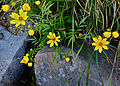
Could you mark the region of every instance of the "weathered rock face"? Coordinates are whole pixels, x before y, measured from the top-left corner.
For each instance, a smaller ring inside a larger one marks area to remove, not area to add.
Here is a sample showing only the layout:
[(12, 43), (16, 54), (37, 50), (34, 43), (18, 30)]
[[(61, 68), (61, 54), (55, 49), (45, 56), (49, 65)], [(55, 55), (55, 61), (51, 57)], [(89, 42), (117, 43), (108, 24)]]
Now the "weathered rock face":
[[(80, 86), (86, 86), (87, 69), (88, 67), (88, 60), (91, 57), (85, 53), (86, 55), (83, 56), (81, 53), (76, 60), (72, 67), (72, 64), (74, 60), (73, 56), (74, 58), (76, 55), (75, 51), (73, 54), (74, 54), (72, 57), (72, 54), (69, 54), (68, 57), (70, 57), (70, 62), (67, 63), (65, 60), (66, 59), (59, 59), (59, 62), (58, 60), (53, 63), (53, 59), (55, 54), (55, 49), (51, 50), (50, 48), (46, 47), (38, 52), (35, 57), (35, 60), (37, 64), (35, 64), (35, 72), (37, 84), (39, 86), (62, 86), (65, 81), (71, 77), (74, 77), (64, 85), (65, 86), (78, 86), (78, 81), (80, 78), (82, 76), (80, 83)], [(109, 64), (108, 64), (104, 55), (99, 55), (99, 56), (100, 72), (103, 82), (105, 86), (108, 84), (108, 79), (110, 75), (112, 68), (113, 67)], [(88, 86), (102, 86), (102, 83), (99, 74), (96, 64), (96, 63), (91, 60), (90, 63), (90, 71), (88, 83)], [(120, 80), (117, 80), (117, 77), (114, 72), (113, 74), (111, 86), (119, 86), (120, 84)], [(71, 49), (69, 48), (61, 47), (62, 50), (66, 52), (65, 53), (69, 52)], [(111, 51), (107, 52), (111, 54), (111, 57), (114, 57), (114, 53)], [(85, 71), (83, 74), (79, 73), (81, 72), (85, 69)], [(61, 55), (62, 56), (63, 56), (62, 52)], [(85, 59), (86, 57), (87, 59)], [(86, 69), (84, 68), (86, 67)]]
[(22, 58), (19, 57), (22, 57), (25, 53), (25, 49), (26, 43), (25, 38), (26, 40), (26, 36), (25, 34), (21, 34), (16, 36), (9, 33), (4, 27), (0, 26), (0, 33), (4, 34), (3, 35), (3, 37), (1, 34), (0, 45), (0, 86), (15, 86), (17, 83), (17, 86), (19, 86), (20, 83), (19, 79), (22, 77), (21, 73), (22, 75), (24, 70), (23, 66), (24, 67), (21, 63), (20, 65), (20, 62)]

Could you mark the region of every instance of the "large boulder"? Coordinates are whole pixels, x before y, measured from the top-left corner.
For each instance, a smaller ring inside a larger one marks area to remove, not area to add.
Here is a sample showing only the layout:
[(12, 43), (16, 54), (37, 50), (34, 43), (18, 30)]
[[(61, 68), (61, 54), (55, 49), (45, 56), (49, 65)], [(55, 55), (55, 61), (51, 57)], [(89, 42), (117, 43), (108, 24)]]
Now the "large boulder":
[[(90, 54), (89, 56), (88, 53), (86, 53), (85, 49), (90, 50), (86, 48), (84, 49), (83, 49), (82, 53), (79, 54), (74, 64), (72, 64), (74, 60), (74, 56), (75, 57), (77, 52), (73, 52), (73, 54), (69, 54), (68, 57), (70, 58), (70, 62), (66, 62), (65, 59), (61, 59), (57, 60), (53, 59), (55, 55), (55, 48), (51, 50), (49, 47), (47, 47), (43, 49), (39, 50), (35, 57), (35, 73), (37, 84), (37, 86), (78, 86), (78, 82), (81, 76), (82, 76), (81, 80), (80, 81), (80, 86), (86, 86), (86, 81), (88, 65), (88, 62), (90, 58)], [(103, 86), (102, 83), (103, 80), (104, 86), (109, 86), (109, 84), (108, 80), (110, 76), (112, 69), (112, 65), (109, 64), (106, 60), (105, 56), (102, 54), (98, 54), (100, 69), (100, 71), (99, 72), (96, 64), (91, 58), (90, 65), (90, 69), (88, 82), (88, 86)], [(112, 76), (112, 79), (111, 86), (119, 86), (120, 84), (120, 79), (117, 79), (117, 76), (115, 72), (114, 72)], [(66, 53), (70, 51), (72, 50), (70, 48), (66, 48), (62, 46), (60, 48)], [(108, 51), (108, 57), (110, 57), (114, 58), (114, 52), (110, 51)], [(61, 57), (64, 56), (62, 52), (60, 55)], [(58, 53), (57, 58), (59, 58), (59, 54)], [(78, 51), (76, 48), (75, 51)], [(82, 71), (86, 70), (85, 71), (85, 72)], [(101, 74), (101, 79), (100, 77)], [(102, 82), (101, 80), (102, 77)], [(84, 56), (83, 54), (84, 52)], [(52, 61), (54, 60), (54, 62)]]
[(23, 55), (24, 57), (25, 53), (26, 41), (26, 37), (27, 37), (25, 33), (17, 35), (17, 36), (12, 34), (6, 30), (3, 26), (0, 25), (0, 31), (1, 35), (0, 44), (0, 86), (20, 86), (20, 82), (21, 84), (20, 80), (22, 76), (24, 71), (24, 67), (22, 63), (21, 65), (20, 62), (22, 58)]

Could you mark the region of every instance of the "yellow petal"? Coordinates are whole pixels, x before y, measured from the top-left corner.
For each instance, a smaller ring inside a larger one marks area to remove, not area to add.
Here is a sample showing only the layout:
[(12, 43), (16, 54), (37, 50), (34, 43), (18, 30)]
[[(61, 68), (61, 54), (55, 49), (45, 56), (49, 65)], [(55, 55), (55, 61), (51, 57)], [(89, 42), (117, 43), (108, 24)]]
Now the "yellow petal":
[(16, 25), (16, 27), (20, 25), (21, 23), (22, 22), (17, 22), (19, 23), (16, 23), (15, 27)]
[(47, 38), (50, 38), (49, 34), (48, 36), (47, 34)]
[(50, 37), (52, 34), (50, 31), (49, 33)]
[(98, 41), (97, 38), (93, 38), (92, 37), (93, 41), (97, 42)]
[(98, 45), (94, 42), (94, 43), (91, 44), (94, 46)]
[(19, 19), (19, 15), (16, 13), (12, 13), (10, 16), (15, 19), (18, 20)]
[(24, 12), (23, 13), (23, 9), (20, 9), (19, 12), (20, 16), (22, 16)]
[(11, 20), (10, 22), (11, 24), (15, 24), (19, 21), (17, 20)]
[(107, 38), (104, 38), (102, 41), (102, 43), (105, 43), (107, 40)]
[(107, 45), (111, 42), (106, 41), (104, 44), (105, 45)]
[(27, 12), (23, 12), (25, 13), (21, 14), (21, 18), (22, 16), (25, 21), (28, 17), (27, 14)]
[(55, 34), (56, 33), (53, 33), (53, 37), (56, 37)]
[(51, 43), (50, 46), (51, 47), (55, 44), (53, 43)]
[(99, 47), (97, 45), (94, 50), (95, 50), (95, 51), (99, 49)]
[(50, 40), (46, 43), (48, 44), (52, 43), (52, 40)]
[(99, 48), (99, 53), (103, 52), (102, 51), (102, 48), (103, 47)]
[(107, 46), (103, 46), (104, 49), (108, 49), (108, 47)]
[(99, 35), (98, 40), (102, 40), (102, 37), (100, 36)]
[(47, 35), (47, 38), (52, 39), (54, 37), (52, 36)]
[(25, 25), (25, 21), (21, 21), (23, 22), (20, 24)]
[(57, 39), (61, 37), (59, 36), (56, 37)]
[(23, 63), (23, 61), (22, 59), (20, 63)]
[(58, 46), (58, 44), (55, 40), (55, 45)]
[(57, 42), (60, 42), (60, 40), (56, 39)]

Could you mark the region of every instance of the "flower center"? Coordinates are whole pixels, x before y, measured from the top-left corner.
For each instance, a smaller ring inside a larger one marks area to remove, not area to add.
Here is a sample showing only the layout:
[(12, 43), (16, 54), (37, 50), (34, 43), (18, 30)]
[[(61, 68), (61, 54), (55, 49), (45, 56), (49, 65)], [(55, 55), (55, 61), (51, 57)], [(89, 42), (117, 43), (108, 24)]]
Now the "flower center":
[(23, 17), (19, 17), (20, 22), (21, 21), (24, 20)]
[(53, 40), (54, 41), (57, 39), (54, 37)]
[(99, 42), (99, 45), (102, 46), (104, 44), (101, 42)]

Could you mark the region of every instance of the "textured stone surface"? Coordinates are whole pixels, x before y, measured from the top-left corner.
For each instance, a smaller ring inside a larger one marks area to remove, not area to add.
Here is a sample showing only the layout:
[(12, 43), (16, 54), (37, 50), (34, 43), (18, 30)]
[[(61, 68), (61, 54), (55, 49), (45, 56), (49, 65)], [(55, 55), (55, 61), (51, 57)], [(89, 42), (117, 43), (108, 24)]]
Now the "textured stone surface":
[(0, 40), (2, 40), (4, 38), (3, 33), (0, 33)]
[[(53, 65), (53, 60), (55, 52), (55, 49), (51, 50), (50, 48), (46, 47), (38, 52), (35, 57), (35, 60), (37, 64), (35, 64), (35, 72), (37, 84), (39, 86), (62, 86), (61, 82), (62, 83), (64, 82), (71, 77), (73, 77), (69, 82), (68, 82), (63, 86), (78, 86), (78, 81), (81, 75), (82, 75), (81, 82), (80, 81), (80, 86), (86, 86), (86, 80), (87, 72), (87, 68), (86, 68), (86, 72), (85, 70), (84, 74), (78, 73), (81, 72), (85, 67), (89, 67), (88, 66), (88, 61), (90, 57), (87, 53), (84, 52), (85, 55), (80, 54), (76, 60), (75, 64), (72, 67), (73, 59), (76, 55), (75, 51), (73, 56), (72, 55), (72, 54), (67, 55), (71, 58), (71, 61), (67, 63), (65, 60), (66, 59), (59, 59), (59, 61), (57, 60)], [(99, 74), (96, 64), (96, 63), (91, 60), (90, 63), (90, 73), (88, 82), (88, 86), (102, 86), (102, 83)], [(99, 55), (99, 62), (101, 66), (100, 67), (100, 72), (103, 82), (105, 86), (107, 85), (108, 79), (110, 75), (112, 66), (109, 64), (108, 64), (104, 55)], [(120, 80), (117, 80), (117, 78), (113, 72), (112, 85), (110, 86), (119, 86), (120, 82)], [(68, 52), (72, 49), (69, 48), (61, 47), (63, 51)], [(110, 53), (112, 57), (114, 57), (114, 53), (111, 51), (107, 52)], [(77, 75), (74, 78), (73, 76), (75, 75)], [(61, 55), (62, 56), (63, 56), (62, 52)]]
[(19, 77), (23, 77), (21, 75), (23, 72), (23, 65), (19, 63), (22, 58), (19, 57), (22, 57), (25, 53), (25, 48), (26, 44), (25, 40), (26, 38), (25, 34), (15, 35), (10, 34), (4, 27), (0, 26), (0, 33), (3, 33), (4, 37), (4, 38), (0, 40), (0, 86), (14, 86), (14, 84), (19, 83), (20, 83), (19, 79), (21, 78)]

